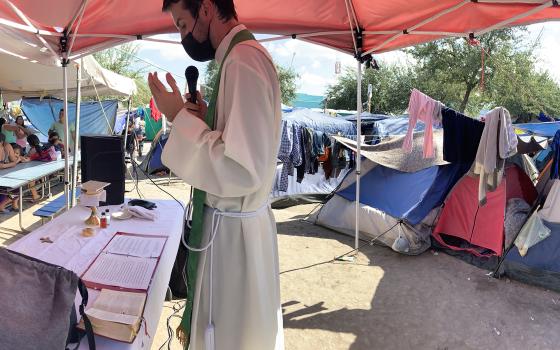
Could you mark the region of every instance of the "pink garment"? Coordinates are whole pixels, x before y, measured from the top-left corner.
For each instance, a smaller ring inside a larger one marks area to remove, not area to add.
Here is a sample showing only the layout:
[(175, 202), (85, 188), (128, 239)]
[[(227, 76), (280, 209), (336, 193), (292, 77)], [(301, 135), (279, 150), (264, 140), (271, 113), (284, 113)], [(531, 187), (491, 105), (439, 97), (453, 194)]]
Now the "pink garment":
[(436, 155), (434, 154), (433, 133), (433, 124), (436, 120), (438, 114), (441, 115), (441, 110), (442, 104), (416, 89), (413, 89), (410, 99), (408, 108), (409, 114), (409, 126), (402, 147), (404, 151), (408, 153), (412, 152), (413, 138), (414, 129), (418, 121), (422, 121), (425, 125), (423, 155), (424, 158), (432, 158)]
[(23, 148), (25, 151), (26, 145), (27, 147), (27, 143), (26, 138), (20, 138), (16, 139), (16, 144), (17, 144)]

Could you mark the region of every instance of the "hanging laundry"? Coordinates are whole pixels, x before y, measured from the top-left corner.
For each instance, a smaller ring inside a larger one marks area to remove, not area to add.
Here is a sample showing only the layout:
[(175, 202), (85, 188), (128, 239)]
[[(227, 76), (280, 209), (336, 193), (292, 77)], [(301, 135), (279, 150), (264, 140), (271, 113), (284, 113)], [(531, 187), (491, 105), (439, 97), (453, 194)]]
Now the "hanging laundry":
[(278, 184), (278, 190), (286, 192), (288, 188), (288, 175), (291, 164), (290, 158), (292, 150), (292, 146), (291, 131), (286, 121), (282, 121), (282, 127), (281, 142), (278, 154), (278, 158), (283, 164), (281, 173)]
[(551, 146), (553, 158), (552, 166), (551, 171), (551, 179), (559, 179), (560, 177), (560, 130), (558, 130), (555, 135), (552, 142)]
[(151, 111), (151, 116), (157, 123), (161, 117), (162, 114), (161, 113), (158, 109), (156, 105), (153, 97), (152, 97), (149, 104)]
[(479, 204), (482, 205), (486, 204), (486, 192), (495, 190), (499, 185), (502, 179), (504, 170), (505, 160), (517, 153), (517, 138), (514, 132), (509, 111), (502, 107), (497, 107), (485, 115), (485, 126), (479, 144), (473, 169), (474, 174), (480, 176), (479, 185)]
[(416, 89), (413, 89), (409, 102), (408, 110), (409, 112), (409, 123), (407, 133), (403, 143), (403, 149), (408, 153), (412, 152), (412, 142), (414, 129), (418, 121), (422, 121), (425, 125), (424, 142), (423, 154), (425, 158), (432, 158), (435, 156), (433, 142), (433, 124), (438, 122), (438, 118), (440, 121), (441, 109), (443, 106), (440, 102), (435, 100)]
[(315, 163), (317, 156), (314, 152), (313, 145), (313, 129), (309, 128), (304, 128), (305, 150), (304, 155), (305, 153), (305, 162), (306, 166), (305, 171), (308, 174), (315, 174)]
[(466, 163), (471, 164), (475, 160), (481, 138), (485, 125), (485, 123), (466, 116), (450, 108), (445, 107), (441, 109), (444, 134), (443, 132), (443, 159), (448, 162), (453, 163)]

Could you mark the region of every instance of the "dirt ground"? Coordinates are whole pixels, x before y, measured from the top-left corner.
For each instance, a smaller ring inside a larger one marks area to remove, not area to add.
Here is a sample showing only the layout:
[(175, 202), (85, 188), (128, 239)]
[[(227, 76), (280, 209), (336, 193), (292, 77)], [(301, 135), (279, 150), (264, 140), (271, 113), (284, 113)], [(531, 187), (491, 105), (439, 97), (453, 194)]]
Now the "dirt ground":
[[(315, 264), (329, 260), (352, 249), (354, 239), (301, 221), (315, 206), (305, 205), (276, 211), (281, 271), (281, 287), (284, 322), (285, 347), (289, 350), (342, 349), (362, 350), (375, 349), (558, 349), (560, 342), (560, 294), (508, 280), (497, 280), (486, 276), (486, 272), (444, 254), (429, 251), (420, 256), (412, 257), (400, 255), (384, 247), (368, 246), (361, 251), (354, 262), (327, 263), (311, 267)], [(180, 319), (182, 302), (165, 302), (152, 349), (182, 349), (173, 335), (169, 343), (167, 322), (174, 331)], [(7, 245), (21, 237), (17, 232), (17, 215), (1, 215), (0, 245)], [(165, 190), (183, 200), (187, 197), (188, 187), (177, 179), (157, 178), (156, 182)], [(148, 180), (141, 179), (139, 189), (144, 198), (170, 198)], [(41, 222), (32, 216), (32, 212), (40, 206), (27, 203), (23, 222), (32, 230)], [(140, 197), (135, 190), (127, 197)], [(128, 180), (127, 189), (133, 189), (133, 182)]]

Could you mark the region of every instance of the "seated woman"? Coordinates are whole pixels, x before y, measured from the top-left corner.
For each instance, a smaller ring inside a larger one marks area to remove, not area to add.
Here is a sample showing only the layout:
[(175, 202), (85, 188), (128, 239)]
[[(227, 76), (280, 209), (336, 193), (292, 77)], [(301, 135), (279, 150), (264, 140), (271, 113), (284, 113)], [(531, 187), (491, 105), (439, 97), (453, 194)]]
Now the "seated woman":
[(33, 134), (33, 130), (30, 129), (25, 126), (24, 120), (22, 116), (18, 116), (15, 121), (15, 125), (19, 127), (15, 132), (16, 140), (16, 144), (17, 144), (22, 147), (22, 151), (26, 149), (27, 143), (27, 139), (26, 141), (27, 136)]
[[(0, 169), (6, 169), (14, 167), (21, 162), (29, 161), (23, 157), (18, 156), (14, 151), (13, 146), (6, 142), (5, 134), (0, 133)], [(14, 208), (18, 209), (17, 202), (17, 197), (14, 198), (6, 195), (0, 195), (0, 213), (7, 213), (6, 206), (11, 202)]]
[(5, 136), (5, 142), (6, 142), (13, 145), (16, 144), (17, 139), (16, 136), (16, 132), (17, 132), (22, 130), (21, 126), (8, 124), (8, 123), (5, 118), (0, 118), (0, 129), (1, 133)]

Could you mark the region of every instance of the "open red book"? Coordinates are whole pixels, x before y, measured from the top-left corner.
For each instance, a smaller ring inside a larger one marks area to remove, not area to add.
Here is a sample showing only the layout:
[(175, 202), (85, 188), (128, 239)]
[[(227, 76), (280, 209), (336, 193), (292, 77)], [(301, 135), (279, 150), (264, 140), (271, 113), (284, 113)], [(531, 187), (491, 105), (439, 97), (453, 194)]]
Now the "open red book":
[[(116, 340), (131, 343), (133, 342), (141, 326), (147, 293), (166, 241), (167, 237), (123, 233), (119, 232), (113, 237), (83, 274), (82, 278), (87, 287), (102, 290), (92, 306), (85, 311), (92, 323), (93, 329), (95, 334)], [(83, 321), (78, 326), (83, 329)]]

